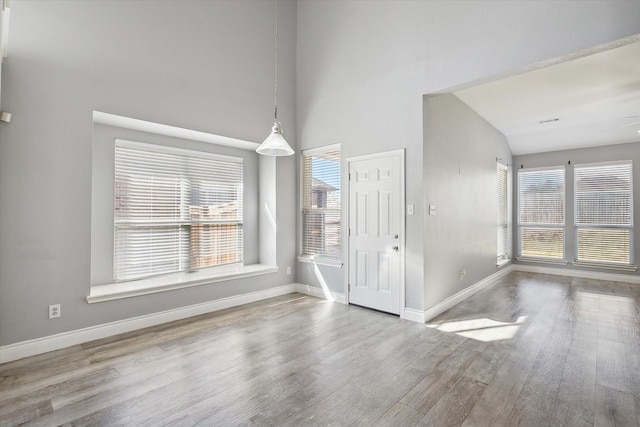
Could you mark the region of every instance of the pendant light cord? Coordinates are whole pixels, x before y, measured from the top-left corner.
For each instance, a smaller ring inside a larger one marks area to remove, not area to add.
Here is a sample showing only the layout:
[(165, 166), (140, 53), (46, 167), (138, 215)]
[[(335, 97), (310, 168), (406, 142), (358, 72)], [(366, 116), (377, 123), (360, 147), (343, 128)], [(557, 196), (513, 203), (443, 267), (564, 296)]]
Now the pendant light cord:
[(275, 37), (274, 41), (275, 49), (275, 70), (274, 74), (275, 78), (274, 97), (274, 118), (277, 122), (277, 102), (278, 80), (278, 0), (276, 0), (275, 3), (276, 8), (275, 31)]

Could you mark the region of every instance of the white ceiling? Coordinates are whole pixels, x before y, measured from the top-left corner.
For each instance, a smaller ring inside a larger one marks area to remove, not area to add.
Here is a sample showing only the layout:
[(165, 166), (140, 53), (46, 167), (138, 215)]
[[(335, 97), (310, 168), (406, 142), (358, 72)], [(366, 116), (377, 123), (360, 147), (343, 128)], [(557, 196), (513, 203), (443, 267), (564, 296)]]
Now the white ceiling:
[(505, 135), (514, 155), (633, 142), (640, 141), (640, 41), (495, 81), (454, 92), (458, 97)]

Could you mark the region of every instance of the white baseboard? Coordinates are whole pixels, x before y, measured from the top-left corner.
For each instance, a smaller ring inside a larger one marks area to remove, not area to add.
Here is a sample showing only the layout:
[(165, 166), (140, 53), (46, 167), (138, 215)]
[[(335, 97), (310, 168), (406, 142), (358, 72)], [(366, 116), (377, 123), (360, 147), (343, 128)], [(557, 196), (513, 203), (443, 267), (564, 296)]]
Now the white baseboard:
[(295, 292), (299, 290), (296, 284), (290, 284), (259, 291), (230, 297), (137, 317), (81, 329), (21, 342), (0, 347), (0, 364), (68, 347), (111, 336), (190, 317), (217, 311), (270, 298)]
[(423, 317), (425, 323), (442, 313), (451, 308), (457, 304), (470, 297), (503, 276), (513, 270), (513, 265), (510, 265), (501, 269), (495, 273), (466, 288), (459, 292), (451, 296), (439, 303), (424, 311)]
[(337, 302), (342, 304), (346, 304), (346, 298), (345, 294), (331, 291), (312, 286), (296, 283), (298, 284), (294, 284), (296, 292), (319, 298), (325, 299)]
[(566, 276), (598, 280), (623, 282), (627, 283), (640, 284), (640, 276), (610, 272), (598, 272), (594, 271), (548, 267), (550, 266), (535, 265), (513, 264), (512, 266), (514, 271), (519, 271), (555, 275)]
[(420, 323), (424, 323), (426, 322), (425, 317), (425, 311), (421, 310), (412, 309), (408, 308), (404, 308), (404, 319), (407, 320)]

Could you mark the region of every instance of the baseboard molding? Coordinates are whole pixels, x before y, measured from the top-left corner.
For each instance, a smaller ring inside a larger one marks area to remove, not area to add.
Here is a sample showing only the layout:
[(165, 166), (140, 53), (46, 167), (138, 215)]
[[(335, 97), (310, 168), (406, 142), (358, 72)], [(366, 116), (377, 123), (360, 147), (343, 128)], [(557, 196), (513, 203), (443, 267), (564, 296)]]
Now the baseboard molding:
[(291, 293), (298, 291), (298, 284), (290, 284), (264, 290), (220, 299), (212, 301), (118, 321), (44, 337), (0, 347), (0, 364), (68, 347), (111, 336), (190, 317), (217, 311), (266, 299)]
[(423, 317), (425, 323), (442, 313), (475, 294), (498, 279), (504, 276), (513, 270), (513, 265), (509, 265), (501, 269), (495, 273), (451, 296), (439, 303), (424, 311)]
[(421, 323), (425, 323), (426, 322), (425, 317), (425, 311), (421, 310), (412, 309), (408, 308), (404, 308), (404, 319), (410, 321)]
[(346, 298), (345, 294), (335, 292), (312, 286), (297, 283), (293, 285), (295, 286), (295, 291), (300, 293), (315, 297), (329, 300), (337, 302), (342, 304), (346, 304)]
[(623, 282), (627, 283), (640, 284), (640, 276), (610, 272), (582, 270), (563, 268), (558, 268), (538, 265), (518, 264), (513, 264), (512, 266), (514, 271), (528, 272), (555, 275), (566, 276), (598, 280)]

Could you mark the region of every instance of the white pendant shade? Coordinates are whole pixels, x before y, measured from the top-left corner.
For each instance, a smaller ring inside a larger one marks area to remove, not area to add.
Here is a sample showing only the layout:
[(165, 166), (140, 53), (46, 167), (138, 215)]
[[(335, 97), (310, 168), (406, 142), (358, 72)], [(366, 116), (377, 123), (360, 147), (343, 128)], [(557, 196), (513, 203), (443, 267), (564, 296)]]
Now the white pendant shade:
[(274, 124), (270, 134), (256, 150), (258, 154), (272, 156), (286, 156), (293, 155), (294, 151), (289, 145), (284, 138), (281, 126), (277, 119), (277, 104), (278, 82), (278, 0), (275, 0), (275, 12), (275, 47), (274, 56), (275, 62), (274, 67)]
[(282, 134), (282, 130), (279, 122), (276, 120), (273, 125), (271, 133), (257, 149), (257, 153), (262, 155), (277, 156), (286, 156), (293, 155), (294, 151), (285, 140)]

